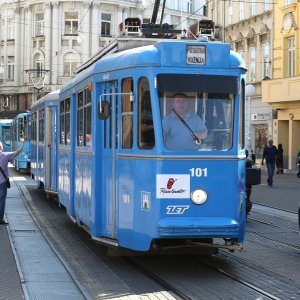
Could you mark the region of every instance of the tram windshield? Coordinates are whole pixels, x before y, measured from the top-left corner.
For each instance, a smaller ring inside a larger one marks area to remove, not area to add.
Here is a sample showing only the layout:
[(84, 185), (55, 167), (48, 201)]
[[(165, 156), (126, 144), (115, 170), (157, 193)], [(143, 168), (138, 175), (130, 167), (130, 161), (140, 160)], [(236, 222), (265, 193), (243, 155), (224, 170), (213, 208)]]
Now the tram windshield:
[(178, 93), (169, 92), (161, 93), (159, 95), (164, 142), (167, 149), (175, 151), (226, 151), (232, 147), (233, 119), (234, 97), (233, 93), (195, 93), (187, 91)]
[(10, 130), (11, 130), (9, 126), (3, 126), (2, 129), (3, 140), (6, 145), (10, 146), (11, 142), (11, 137)]
[(233, 142), (234, 98), (238, 90), (238, 79), (236, 76), (214, 75), (186, 74), (157, 74), (157, 82), (164, 142), (167, 149), (175, 151), (225, 151), (231, 149)]

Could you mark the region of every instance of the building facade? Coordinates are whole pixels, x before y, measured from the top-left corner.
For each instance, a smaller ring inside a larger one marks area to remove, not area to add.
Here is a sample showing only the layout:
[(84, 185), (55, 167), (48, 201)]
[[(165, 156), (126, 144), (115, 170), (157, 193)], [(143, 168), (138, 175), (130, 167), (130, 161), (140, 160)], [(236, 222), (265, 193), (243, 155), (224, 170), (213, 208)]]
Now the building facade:
[[(30, 109), (32, 101), (43, 94), (59, 89), (61, 85), (73, 77), (76, 67), (88, 59), (120, 34), (120, 24), (127, 18), (139, 18), (142, 23), (149, 23), (152, 15), (153, 1), (149, 0), (131, 0), (126, 1), (118, 0), (103, 1), (61, 0), (46, 1), (34, 0), (0, 0), (0, 118), (9, 118), (21, 111)], [(202, 17), (203, 13), (203, 1), (189, 0), (185, 1), (177, 0), (167, 0), (162, 23), (172, 24), (180, 29), (186, 29)], [(38, 88), (44, 87), (37, 96)], [(158, 16), (158, 22), (160, 21), (161, 7)]]
[(259, 159), (262, 155), (262, 151), (268, 140), (272, 135), (272, 111), (271, 106), (267, 103), (262, 101), (262, 94), (261, 83), (263, 79), (272, 77), (271, 71), (273, 63), (272, 60), (273, 26), (273, 5), (269, 0), (260, 2), (254, 1), (221, 1), (213, 0), (208, 3), (208, 18), (212, 18), (215, 21), (218, 32), (217, 37), (222, 41), (230, 43), (231, 49), (239, 53), (244, 59), (248, 70), (246, 80), (247, 84), (246, 93), (246, 145), (247, 149), (254, 150)]
[(299, 33), (300, 19), (300, 8), (299, 3), (295, 0), (278, 0), (274, 6), (274, 31), (273, 72), (272, 79), (263, 81), (262, 86), (262, 97), (264, 102), (271, 104), (273, 111), (273, 137), (276, 144), (282, 143), (284, 150), (284, 167), (290, 169), (295, 170), (297, 167), (295, 163), (298, 150), (300, 150), (300, 82), (299, 49), (300, 37)]

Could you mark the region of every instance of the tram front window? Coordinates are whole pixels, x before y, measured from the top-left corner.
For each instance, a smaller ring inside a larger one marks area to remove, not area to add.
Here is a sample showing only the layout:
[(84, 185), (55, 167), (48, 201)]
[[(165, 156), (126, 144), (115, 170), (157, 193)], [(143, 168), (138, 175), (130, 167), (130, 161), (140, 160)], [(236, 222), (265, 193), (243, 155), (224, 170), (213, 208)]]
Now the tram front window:
[(234, 95), (227, 93), (205, 93), (207, 92), (198, 93), (188, 91), (179, 93), (165, 92), (160, 92), (159, 95), (164, 142), (167, 149), (175, 151), (226, 151), (232, 147), (233, 117), (233, 111)]
[(11, 142), (10, 129), (10, 127), (8, 126), (4, 126), (2, 131), (3, 135), (3, 140), (6, 145), (10, 146)]

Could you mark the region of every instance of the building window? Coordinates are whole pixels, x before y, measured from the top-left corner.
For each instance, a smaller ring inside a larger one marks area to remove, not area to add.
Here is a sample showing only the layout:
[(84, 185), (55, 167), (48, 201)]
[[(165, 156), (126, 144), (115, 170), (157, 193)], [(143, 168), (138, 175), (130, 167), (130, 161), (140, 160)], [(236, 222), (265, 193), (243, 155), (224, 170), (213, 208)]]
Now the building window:
[(294, 3), (294, 0), (285, 0), (285, 5), (289, 5)]
[(9, 40), (13, 40), (15, 37), (15, 26), (14, 21), (15, 20), (11, 19), (7, 21), (8, 26), (7, 39)]
[(1, 70), (0, 74), (0, 78), (3, 79), (4, 75), (4, 57), (2, 56), (0, 60), (0, 70)]
[(229, 1), (228, 17), (228, 23), (231, 24), (232, 24), (233, 20), (233, 11), (232, 0)]
[(103, 14), (105, 13), (101, 14), (101, 36), (111, 36), (111, 14)]
[(74, 53), (67, 53), (64, 57), (64, 66), (63, 75), (67, 77), (71, 77), (74, 76), (76, 68), (79, 62), (78, 63), (77, 55)]
[(1, 40), (4, 40), (5, 36), (6, 27), (5, 24), (5, 20), (3, 19), (1, 19)]
[(256, 4), (257, 0), (251, 0), (250, 6), (251, 16), (255, 16), (256, 14)]
[(36, 32), (36, 36), (43, 36), (44, 34), (44, 15), (43, 13), (40, 13), (36, 14), (36, 26), (35, 28)]
[(244, 51), (242, 49), (238, 49), (238, 51), (237, 51), (242, 58), (244, 58)]
[(8, 64), (7, 79), (9, 80), (13, 80), (14, 78), (15, 61), (15, 60), (13, 56), (9, 56), (8, 59)]
[(289, 38), (288, 39), (288, 76), (291, 77), (295, 76), (295, 38), (293, 37)]
[(41, 75), (41, 71), (43, 68), (43, 58), (41, 54), (38, 53), (34, 55), (34, 63), (33, 61), (34, 66), (37, 71), (37, 75), (39, 78), (42, 74)]
[(65, 12), (65, 35), (78, 35), (78, 12)]
[(269, 1), (271, 0), (265, 0), (264, 3), (264, 11), (268, 11), (269, 9)]
[(179, 10), (179, 0), (175, 0), (171, 1), (171, 9), (175, 10)]
[(241, 0), (239, 4), (239, 20), (243, 20), (244, 18), (244, 4), (243, 0)]
[(268, 43), (262, 45), (263, 62), (263, 78), (266, 78), (264, 77), (269, 76), (269, 72), (270, 58), (270, 48)]
[(249, 50), (249, 67), (250, 71), (249, 76), (250, 81), (255, 81), (255, 75), (256, 69), (255, 71), (256, 61), (256, 52), (254, 47), (250, 47)]
[(188, 0), (187, 3), (187, 12), (189, 13), (193, 13), (194, 8), (193, 1), (194, 0)]

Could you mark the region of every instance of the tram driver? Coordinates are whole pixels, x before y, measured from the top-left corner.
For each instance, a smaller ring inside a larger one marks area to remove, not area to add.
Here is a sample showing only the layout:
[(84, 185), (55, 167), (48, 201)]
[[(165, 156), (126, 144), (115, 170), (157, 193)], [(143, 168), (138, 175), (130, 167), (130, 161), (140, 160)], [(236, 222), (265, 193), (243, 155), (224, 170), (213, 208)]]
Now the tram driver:
[(194, 151), (199, 149), (199, 145), (201, 144), (201, 140), (207, 138), (207, 129), (205, 124), (201, 118), (196, 114), (189, 110), (188, 100), (187, 96), (183, 93), (176, 93), (172, 101), (172, 112), (163, 118), (162, 123), (164, 140), (166, 147), (171, 150), (182, 151)]

